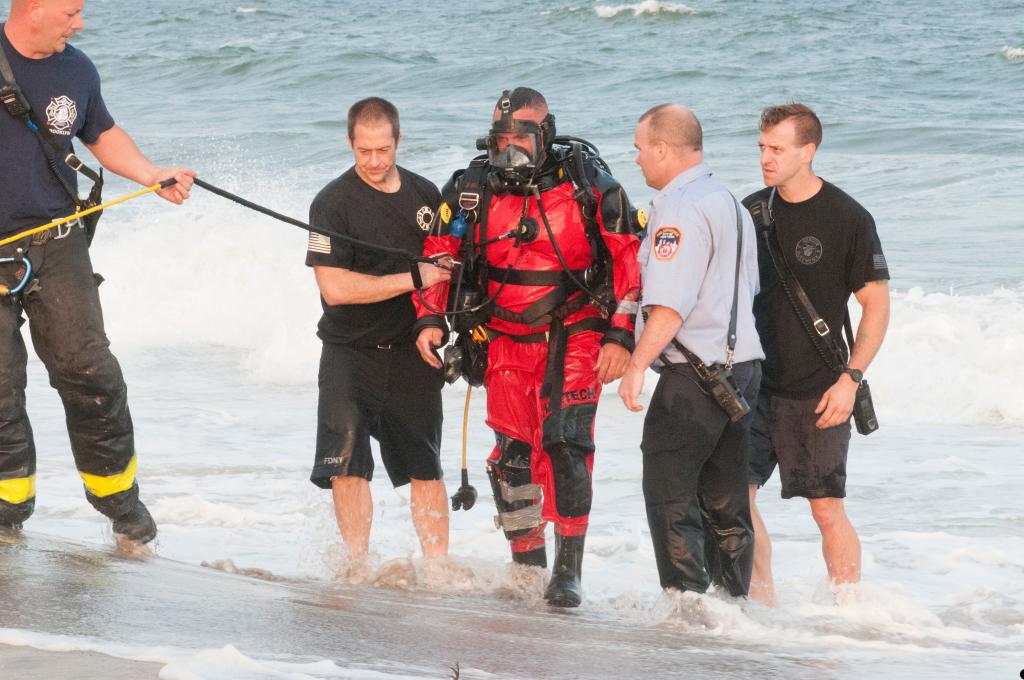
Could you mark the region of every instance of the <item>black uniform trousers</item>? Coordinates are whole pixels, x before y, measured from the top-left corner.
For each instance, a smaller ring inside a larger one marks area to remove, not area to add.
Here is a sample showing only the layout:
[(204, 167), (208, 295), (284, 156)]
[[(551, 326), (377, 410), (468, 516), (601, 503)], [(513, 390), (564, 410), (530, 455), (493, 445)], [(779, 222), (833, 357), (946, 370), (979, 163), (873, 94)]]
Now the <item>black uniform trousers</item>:
[[(34, 505), (34, 477), (36, 469), (36, 452), (25, 399), (27, 351), (20, 330), (27, 314), (34, 349), (47, 369), (51, 386), (57, 390), (63, 402), (72, 451), (85, 485), (87, 499), (107, 517), (120, 517), (132, 509), (138, 496), (135, 474), (133, 427), (127, 401), (127, 390), (118, 361), (109, 350), (97, 287), (84, 231), (75, 225), (66, 237), (34, 244), (28, 239), (0, 248), (0, 257), (12, 255), (17, 247), (25, 248), (35, 268), (33, 275), (39, 283), (20, 295), (0, 298), (0, 522), (19, 523), (31, 515)], [(18, 271), (11, 263), (0, 266), (0, 279), (12, 286)]]
[[(747, 444), (753, 411), (735, 424), (730, 423), (724, 411), (699, 385), (696, 375), (687, 364), (678, 364), (662, 371), (646, 416), (641, 447), (643, 454), (643, 488), (648, 519), (662, 587), (705, 592), (711, 583), (710, 572), (735, 596), (747, 595), (752, 570), (754, 539), (749, 508)], [(738, 387), (752, 408), (756, 402), (761, 376), (760, 361), (737, 363), (733, 368)], [(707, 566), (705, 558), (705, 529), (717, 544), (717, 551), (709, 550), (719, 564)]]

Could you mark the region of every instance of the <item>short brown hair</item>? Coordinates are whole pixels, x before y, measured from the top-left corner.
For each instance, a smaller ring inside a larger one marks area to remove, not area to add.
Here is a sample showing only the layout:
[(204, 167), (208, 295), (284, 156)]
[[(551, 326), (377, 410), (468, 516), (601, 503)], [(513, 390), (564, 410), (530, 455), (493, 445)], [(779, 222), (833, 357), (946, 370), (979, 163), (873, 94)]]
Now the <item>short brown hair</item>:
[(792, 119), (795, 126), (797, 141), (800, 145), (813, 144), (819, 148), (822, 140), (822, 126), (820, 120), (811, 108), (801, 103), (791, 101), (786, 104), (767, 107), (762, 111), (759, 128), (762, 132), (774, 127), (784, 121)]
[(702, 128), (698, 119), (689, 109), (672, 103), (665, 103), (653, 107), (644, 113), (639, 120), (640, 124), (647, 121), (650, 139), (654, 141), (663, 141), (672, 146), (702, 151)]
[(400, 133), (399, 114), (397, 109), (391, 102), (379, 97), (370, 97), (360, 100), (351, 106), (348, 112), (347, 129), (349, 139), (354, 141), (354, 132), (356, 124), (360, 123), (367, 124), (385, 121), (390, 124), (394, 139), (398, 140)]

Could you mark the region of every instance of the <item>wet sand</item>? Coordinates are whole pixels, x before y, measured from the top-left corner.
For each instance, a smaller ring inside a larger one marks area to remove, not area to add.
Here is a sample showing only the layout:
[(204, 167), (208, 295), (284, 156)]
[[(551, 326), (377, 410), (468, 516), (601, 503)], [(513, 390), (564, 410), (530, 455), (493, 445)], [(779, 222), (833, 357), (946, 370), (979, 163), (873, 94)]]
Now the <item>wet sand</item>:
[(43, 651), (28, 647), (17, 647), (0, 644), (0, 677), (27, 680), (80, 680), (84, 678), (102, 678), (106, 680), (157, 680), (163, 664), (126, 660), (94, 652), (79, 651), (59, 652)]

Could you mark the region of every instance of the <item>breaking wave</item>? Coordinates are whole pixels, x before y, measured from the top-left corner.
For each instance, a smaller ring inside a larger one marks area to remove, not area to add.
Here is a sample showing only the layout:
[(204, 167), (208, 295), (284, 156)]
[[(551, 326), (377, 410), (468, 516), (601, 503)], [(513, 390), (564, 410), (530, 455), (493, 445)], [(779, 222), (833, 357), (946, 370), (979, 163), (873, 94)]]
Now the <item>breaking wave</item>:
[(698, 11), (684, 4), (679, 3), (661, 2), (657, 0), (644, 0), (638, 3), (614, 5), (598, 5), (594, 8), (597, 15), (602, 18), (612, 18), (624, 13), (630, 12), (634, 16), (663, 14), (661, 13), (684, 15), (682, 14), (697, 15)]
[(1011, 63), (1024, 62), (1024, 48), (1004, 46), (1001, 52), (1004, 58)]

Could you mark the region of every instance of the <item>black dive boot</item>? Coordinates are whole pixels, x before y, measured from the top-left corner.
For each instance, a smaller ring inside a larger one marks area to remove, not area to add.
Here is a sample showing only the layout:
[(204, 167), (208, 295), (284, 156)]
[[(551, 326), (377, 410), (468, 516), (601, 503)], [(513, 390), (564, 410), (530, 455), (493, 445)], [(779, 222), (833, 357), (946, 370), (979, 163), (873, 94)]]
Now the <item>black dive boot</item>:
[(135, 503), (127, 513), (112, 519), (112, 531), (116, 535), (141, 544), (150, 542), (157, 535), (157, 528), (155, 522), (146, 507), (141, 500), (136, 499)]
[(525, 566), (547, 568), (546, 549), (544, 546), (530, 551), (522, 552), (512, 552), (512, 561), (517, 564)]
[(563, 536), (556, 533), (555, 537), (556, 547), (556, 554), (551, 578), (544, 595), (549, 604), (560, 607), (578, 607), (582, 601), (581, 584), (581, 568), (584, 549), (585, 535), (575, 536)]

